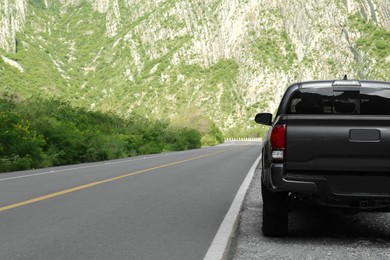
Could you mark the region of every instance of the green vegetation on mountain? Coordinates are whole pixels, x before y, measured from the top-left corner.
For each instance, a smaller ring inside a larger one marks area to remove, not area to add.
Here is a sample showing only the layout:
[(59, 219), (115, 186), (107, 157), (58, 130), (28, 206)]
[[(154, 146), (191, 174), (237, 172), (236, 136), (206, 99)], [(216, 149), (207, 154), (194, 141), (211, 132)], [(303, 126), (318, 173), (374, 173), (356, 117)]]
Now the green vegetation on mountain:
[[(361, 35), (357, 41), (356, 40), (356, 45), (358, 49), (367, 54), (375, 60), (375, 66), (369, 71), (370, 77), (375, 78), (382, 78), (387, 79), (390, 74), (390, 68), (389, 64), (390, 60), (390, 31), (385, 29), (377, 26), (373, 21), (369, 21), (360, 14), (357, 13), (348, 17), (354, 30), (358, 31)], [(363, 65), (368, 65), (363, 63), (368, 63), (361, 58)]]
[[(54, 1), (47, 9), (42, 1), (34, 1), (29, 7), (29, 12), (23, 33), (17, 33), (16, 53), (6, 53), (0, 50), (0, 54), (18, 63), (25, 70), (22, 72), (0, 59), (0, 79), (6, 83), (0, 87), (8, 93), (26, 98), (38, 93), (62, 99), (75, 105), (95, 111), (109, 112), (125, 117), (132, 112), (152, 118), (173, 118), (184, 108), (189, 105), (217, 122), (218, 128), (227, 128), (223, 123), (223, 115), (227, 113), (236, 114), (234, 104), (241, 101), (235, 86), (239, 70), (237, 62), (233, 59), (221, 59), (216, 63), (207, 67), (188, 63), (181, 59), (173, 66), (172, 61), (179, 51), (187, 46), (193, 39), (191, 35), (176, 36), (171, 39), (157, 40), (152, 45), (144, 40), (142, 33), (135, 30), (138, 25), (145, 22), (161, 8), (169, 8), (175, 1), (167, 2), (134, 21), (126, 17), (122, 18), (123, 26), (119, 38), (106, 37), (106, 15), (93, 10), (91, 4), (83, 0), (76, 6), (70, 5), (62, 6)], [(186, 26), (183, 21), (179, 21), (174, 15), (162, 20), (161, 25), (164, 29), (179, 30)], [(130, 8), (129, 13), (136, 11)], [(236, 115), (234, 119), (241, 120)]]
[(293, 66), (294, 62), (297, 58), (292, 46), (287, 36), (286, 32), (279, 32), (272, 30), (263, 30), (261, 38), (255, 38), (253, 46), (253, 52), (255, 59), (262, 63), (266, 66), (273, 69), (282, 69), (288, 71)]

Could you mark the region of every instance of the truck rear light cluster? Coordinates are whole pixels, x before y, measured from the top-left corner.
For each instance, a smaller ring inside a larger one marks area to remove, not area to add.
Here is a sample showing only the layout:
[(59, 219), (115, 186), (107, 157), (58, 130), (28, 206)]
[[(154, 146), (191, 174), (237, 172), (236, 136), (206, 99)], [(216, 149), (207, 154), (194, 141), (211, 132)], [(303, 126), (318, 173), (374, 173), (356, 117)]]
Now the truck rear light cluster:
[(272, 153), (272, 160), (275, 162), (280, 162), (284, 160), (284, 151), (282, 150), (273, 150)]
[(279, 124), (281, 125), (277, 125), (272, 129), (271, 136), (271, 141), (270, 139), (272, 150), (272, 160), (275, 161), (280, 162), (284, 160), (284, 153), (286, 142), (286, 124)]

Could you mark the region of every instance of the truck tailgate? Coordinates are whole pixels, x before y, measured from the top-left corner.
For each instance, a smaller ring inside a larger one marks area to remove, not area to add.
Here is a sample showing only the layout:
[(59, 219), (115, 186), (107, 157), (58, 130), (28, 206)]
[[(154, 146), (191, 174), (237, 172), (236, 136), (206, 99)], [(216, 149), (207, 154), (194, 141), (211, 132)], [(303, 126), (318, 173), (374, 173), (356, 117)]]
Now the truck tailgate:
[(390, 174), (390, 116), (334, 115), (286, 115), (282, 120), (287, 122), (286, 135), (286, 145), (285, 152), (286, 160), (285, 167), (286, 171), (314, 171), (352, 173), (377, 173)]

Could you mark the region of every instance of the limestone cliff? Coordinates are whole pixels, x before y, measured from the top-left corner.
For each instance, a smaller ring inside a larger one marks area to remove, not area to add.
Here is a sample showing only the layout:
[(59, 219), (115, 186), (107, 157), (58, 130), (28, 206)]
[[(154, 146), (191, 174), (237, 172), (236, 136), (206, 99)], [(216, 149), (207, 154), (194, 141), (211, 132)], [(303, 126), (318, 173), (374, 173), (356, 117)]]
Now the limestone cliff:
[[(224, 129), (238, 125), (250, 127), (249, 121), (257, 111), (264, 110), (274, 111), (286, 86), (296, 81), (315, 79), (341, 78), (346, 73), (351, 78), (389, 80), (390, 44), (390, 0), (293, 0), (158, 0), (152, 1), (130, 0), (3, 0), (0, 4), (0, 48), (5, 59), (0, 64), (0, 78), (7, 82), (2, 89), (28, 95), (35, 91), (60, 95), (77, 104), (124, 115), (131, 110), (152, 116), (171, 116), (191, 108), (206, 113)], [(17, 61), (17, 66), (5, 61)]]
[(26, 17), (26, 11), (27, 7), (26, 0), (2, 0), (0, 3), (0, 48), (8, 52), (15, 52), (16, 44), (16, 33), (23, 30), (24, 25)]

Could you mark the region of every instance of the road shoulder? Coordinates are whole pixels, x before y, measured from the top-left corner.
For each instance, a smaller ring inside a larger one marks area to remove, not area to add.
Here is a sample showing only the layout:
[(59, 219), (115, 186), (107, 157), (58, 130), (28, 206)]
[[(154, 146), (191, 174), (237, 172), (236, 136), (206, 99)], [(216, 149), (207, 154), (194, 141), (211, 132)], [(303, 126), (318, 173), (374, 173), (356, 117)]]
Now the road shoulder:
[(227, 214), (224, 219), (204, 259), (205, 260), (212, 260), (227, 259), (233, 237), (236, 231), (240, 213), (242, 208), (245, 197), (252, 181), (258, 164), (261, 158), (261, 154), (253, 164), (241, 186), (236, 195), (229, 209)]

